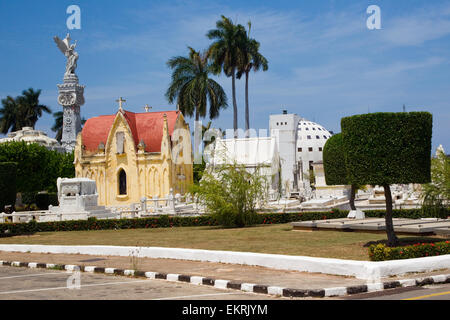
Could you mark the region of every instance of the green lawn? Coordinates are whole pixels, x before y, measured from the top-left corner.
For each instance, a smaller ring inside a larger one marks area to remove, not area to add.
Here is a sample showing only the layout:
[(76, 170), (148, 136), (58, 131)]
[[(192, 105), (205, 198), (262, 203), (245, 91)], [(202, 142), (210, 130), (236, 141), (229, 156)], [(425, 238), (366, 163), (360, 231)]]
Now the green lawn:
[[(80, 245), (109, 245), (132, 246), (152, 246), (237, 251), (310, 256), (360, 260), (368, 260), (367, 243), (374, 241), (386, 240), (386, 234), (328, 231), (293, 231), (292, 226), (288, 224), (264, 225), (252, 227), (226, 229), (205, 226), (199, 227), (185, 227), (142, 229), (55, 232), (43, 232), (28, 236), (20, 236), (0, 238), (0, 243), (23, 244)], [(398, 236), (403, 241), (425, 241), (438, 239), (433, 237), (421, 238), (407, 236)]]

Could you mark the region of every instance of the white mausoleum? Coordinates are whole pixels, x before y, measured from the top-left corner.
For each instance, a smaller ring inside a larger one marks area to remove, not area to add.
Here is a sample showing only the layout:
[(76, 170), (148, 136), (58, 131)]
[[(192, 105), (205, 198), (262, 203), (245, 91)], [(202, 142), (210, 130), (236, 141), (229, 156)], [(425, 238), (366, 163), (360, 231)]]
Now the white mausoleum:
[(20, 130), (8, 133), (6, 137), (0, 139), (0, 143), (10, 142), (15, 141), (23, 141), (26, 143), (36, 143), (45, 147), (50, 150), (56, 150), (60, 152), (64, 152), (64, 150), (56, 139), (51, 138), (47, 136), (47, 134), (41, 131), (35, 130), (31, 127), (24, 127)]
[[(272, 167), (270, 174), (273, 176), (276, 167), (275, 162), (279, 164), (279, 180), (272, 178), (272, 190), (280, 189), (274, 185), (276, 180), (286, 196), (292, 195), (307, 196), (311, 193), (309, 182), (310, 170), (313, 170), (313, 163), (322, 160), (323, 147), (332, 134), (321, 125), (298, 116), (297, 114), (288, 114), (285, 109), (282, 114), (270, 115), (269, 124), (270, 136), (241, 139), (218, 139), (215, 145), (214, 158), (221, 154), (221, 162), (234, 160), (251, 168), (258, 164)], [(218, 159), (212, 159), (212, 163), (218, 163)], [(228, 151), (223, 154), (224, 148)]]

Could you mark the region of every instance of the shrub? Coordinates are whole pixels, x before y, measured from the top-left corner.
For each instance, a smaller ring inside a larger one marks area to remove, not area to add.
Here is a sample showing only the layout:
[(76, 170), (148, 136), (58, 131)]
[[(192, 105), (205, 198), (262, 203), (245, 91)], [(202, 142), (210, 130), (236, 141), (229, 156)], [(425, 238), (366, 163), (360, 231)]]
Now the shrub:
[[(192, 216), (171, 216), (164, 215), (157, 217), (126, 219), (103, 219), (99, 220), (92, 216), (86, 220), (38, 222), (34, 225), (26, 223), (0, 223), (0, 236), (4, 236), (7, 229), (9, 235), (13, 235), (28, 234), (34, 232), (67, 231), (128, 229), (147, 228), (172, 227), (203, 226), (216, 226), (220, 224), (213, 215)], [(297, 221), (322, 220), (329, 219), (344, 218), (348, 215), (348, 210), (334, 209), (330, 211), (316, 212), (267, 213), (257, 213), (255, 216), (255, 224), (279, 224)], [(394, 217), (401, 218), (410, 218), (415, 219), (420, 218), (422, 213), (421, 209), (403, 209), (401, 210), (393, 210)], [(367, 217), (382, 217), (386, 214), (384, 210), (367, 210), (365, 213)], [(447, 208), (447, 214), (450, 214), (450, 209)]]
[(378, 261), (391, 260), (406, 259), (450, 254), (450, 241), (441, 241), (443, 242), (427, 243), (417, 243), (413, 245), (397, 247), (387, 247), (386, 245), (382, 244), (373, 245), (369, 246), (369, 257), (371, 261)]
[(35, 198), (37, 194), (37, 192), (33, 191), (29, 191), (31, 192), (23, 192), (21, 193), (22, 197), (22, 203), (26, 205), (30, 205), (35, 203), (36, 202)]
[(267, 190), (267, 185), (264, 177), (260, 173), (258, 166), (251, 174), (243, 165), (233, 163), (224, 165), (215, 168), (214, 172), (204, 172), (203, 178), (198, 185), (193, 185), (191, 191), (197, 194), (199, 199), (206, 207), (211, 214), (221, 225), (229, 227), (242, 227), (257, 223), (256, 210), (257, 203), (263, 200)]
[(16, 197), (16, 191), (17, 163), (11, 162), (4, 162), (0, 164), (0, 212), (3, 212), (5, 205), (15, 205)]

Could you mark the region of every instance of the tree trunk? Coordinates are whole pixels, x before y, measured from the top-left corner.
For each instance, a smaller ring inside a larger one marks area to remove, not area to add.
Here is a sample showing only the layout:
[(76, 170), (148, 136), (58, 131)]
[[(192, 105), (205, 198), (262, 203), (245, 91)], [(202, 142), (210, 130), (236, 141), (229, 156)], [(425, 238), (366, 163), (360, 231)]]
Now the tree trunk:
[(392, 214), (393, 216), (392, 209), (392, 197), (390, 188), (389, 184), (385, 184), (387, 185), (383, 185), (385, 195), (386, 203), (386, 210), (385, 221), (387, 237), (388, 237), (388, 241), (387, 246), (392, 247), (397, 246), (399, 242), (397, 237), (395, 234), (393, 225)]
[(235, 77), (236, 77), (234, 68), (233, 67), (232, 74), (232, 89), (233, 109), (233, 124), (234, 134), (234, 138), (237, 138), (238, 122), (237, 114), (238, 112), (237, 107), (236, 96)]
[(355, 204), (355, 200), (356, 186), (352, 184), (351, 187), (350, 202), (350, 206), (351, 210), (356, 210)]
[(245, 75), (246, 75), (245, 82), (245, 133), (246, 131), (245, 136), (247, 139), (249, 136), (249, 128), (250, 130), (249, 123), (249, 108), (248, 89), (248, 84), (249, 72), (246, 72)]

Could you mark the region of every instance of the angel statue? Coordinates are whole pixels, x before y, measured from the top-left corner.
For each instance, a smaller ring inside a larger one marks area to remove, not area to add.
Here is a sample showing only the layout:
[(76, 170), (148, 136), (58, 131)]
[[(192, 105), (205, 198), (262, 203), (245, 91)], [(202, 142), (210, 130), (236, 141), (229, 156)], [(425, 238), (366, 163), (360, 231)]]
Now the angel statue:
[(77, 66), (78, 54), (75, 50), (76, 45), (77, 41), (75, 39), (75, 43), (71, 44), (70, 43), (71, 38), (70, 37), (69, 33), (67, 33), (66, 38), (62, 40), (58, 37), (56, 36), (53, 38), (58, 47), (61, 51), (67, 58), (66, 66), (66, 70), (64, 75), (65, 77), (75, 73), (75, 70)]

